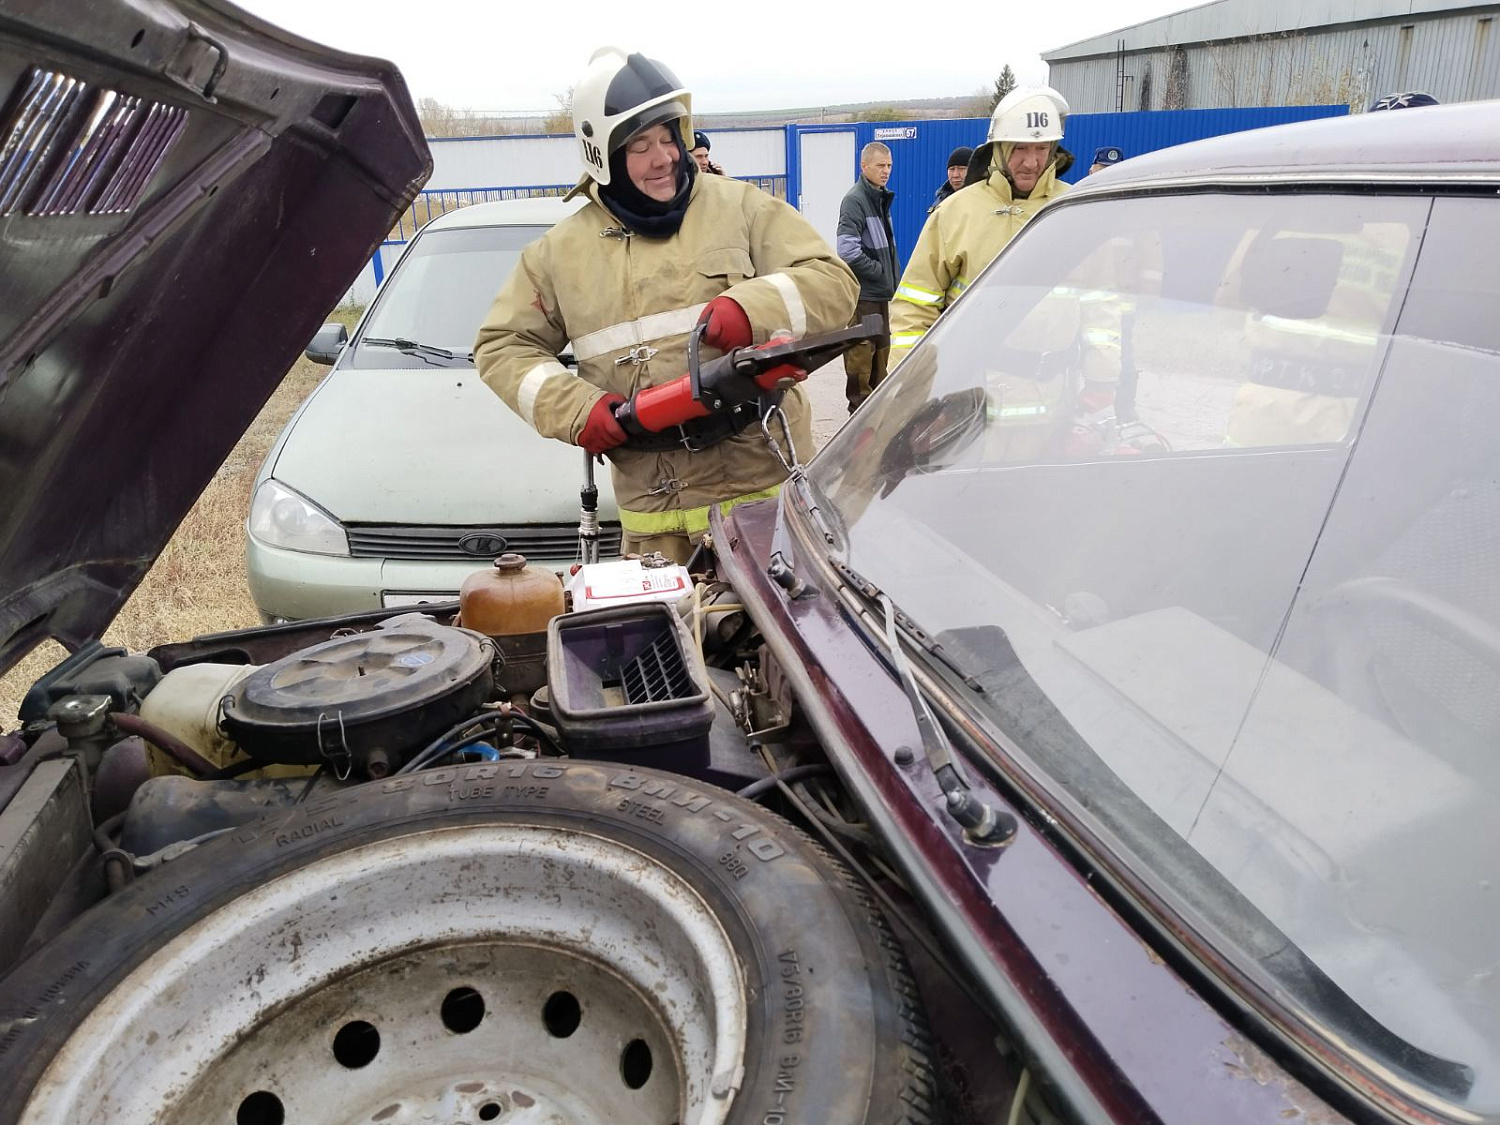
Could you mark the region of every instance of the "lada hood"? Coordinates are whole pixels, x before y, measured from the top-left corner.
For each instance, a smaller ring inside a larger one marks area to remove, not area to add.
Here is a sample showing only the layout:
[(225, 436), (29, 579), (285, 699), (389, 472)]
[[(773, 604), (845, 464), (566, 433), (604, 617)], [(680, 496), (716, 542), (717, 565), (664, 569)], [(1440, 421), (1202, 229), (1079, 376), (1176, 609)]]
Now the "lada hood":
[(45, 636), (74, 648), (103, 632), (227, 454), (430, 173), (431, 159), (403, 79), (391, 63), (341, 53), (294, 37), (218, 0), (100, 0), (87, 4), (8, 0), (0, 8), (0, 463), (0, 672)]

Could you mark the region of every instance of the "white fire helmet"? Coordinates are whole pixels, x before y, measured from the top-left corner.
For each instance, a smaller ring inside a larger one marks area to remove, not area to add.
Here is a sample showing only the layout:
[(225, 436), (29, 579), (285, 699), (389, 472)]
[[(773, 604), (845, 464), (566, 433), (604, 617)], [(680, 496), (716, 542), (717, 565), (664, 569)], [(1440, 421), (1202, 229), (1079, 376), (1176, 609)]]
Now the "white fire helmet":
[(636, 133), (652, 125), (678, 121), (681, 138), (691, 138), (691, 96), (667, 67), (638, 53), (629, 53), (617, 47), (604, 47), (595, 52), (573, 95), (573, 126), (582, 162), (588, 175), (601, 185), (610, 184), (610, 156)]
[(1052, 88), (1046, 86), (1014, 89), (998, 103), (992, 115), (987, 140), (991, 142), (1006, 141), (1020, 143), (1058, 142), (1063, 139), (1065, 118), (1069, 112), (1068, 104), (1061, 94)]

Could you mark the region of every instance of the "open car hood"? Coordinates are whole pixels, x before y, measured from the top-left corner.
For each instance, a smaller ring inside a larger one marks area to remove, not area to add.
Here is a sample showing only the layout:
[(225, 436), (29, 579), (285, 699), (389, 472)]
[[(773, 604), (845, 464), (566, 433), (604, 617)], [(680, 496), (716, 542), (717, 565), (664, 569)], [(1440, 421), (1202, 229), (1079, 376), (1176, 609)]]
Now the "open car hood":
[(0, 672), (45, 636), (74, 648), (104, 631), (212, 475), (430, 173), (431, 161), (405, 84), (393, 64), (336, 52), (287, 34), (217, 0), (97, 0), (88, 4), (6, 0), (0, 6), (0, 442)]

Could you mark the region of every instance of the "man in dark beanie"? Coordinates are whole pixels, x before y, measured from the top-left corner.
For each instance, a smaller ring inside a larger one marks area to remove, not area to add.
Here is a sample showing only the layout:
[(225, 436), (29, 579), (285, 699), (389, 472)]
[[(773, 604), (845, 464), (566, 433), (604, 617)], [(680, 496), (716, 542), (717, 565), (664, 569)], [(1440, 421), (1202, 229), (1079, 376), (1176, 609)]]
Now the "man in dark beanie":
[(693, 145), (690, 150), (690, 154), (701, 172), (718, 175), (725, 175), (723, 169), (712, 161), (709, 156), (711, 145), (708, 135), (701, 131), (695, 131), (693, 135)]
[(929, 210), (929, 215), (940, 204), (957, 190), (964, 186), (966, 174), (973, 150), (965, 145), (954, 149), (948, 158), (947, 167), (947, 178), (937, 191)]

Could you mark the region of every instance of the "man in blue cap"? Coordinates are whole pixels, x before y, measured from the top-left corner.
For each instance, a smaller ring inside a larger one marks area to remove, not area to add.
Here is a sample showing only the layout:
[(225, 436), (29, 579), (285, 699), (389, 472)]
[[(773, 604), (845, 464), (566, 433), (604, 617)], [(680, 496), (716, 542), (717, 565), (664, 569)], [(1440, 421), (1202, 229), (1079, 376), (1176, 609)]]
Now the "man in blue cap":
[(1404, 93), (1390, 94), (1378, 99), (1370, 108), (1370, 112), (1431, 106), (1441, 104), (1433, 96), (1425, 92), (1412, 91)]
[(1092, 174), (1119, 163), (1125, 158), (1121, 149), (1115, 146), (1105, 146), (1097, 148), (1088, 174)]

